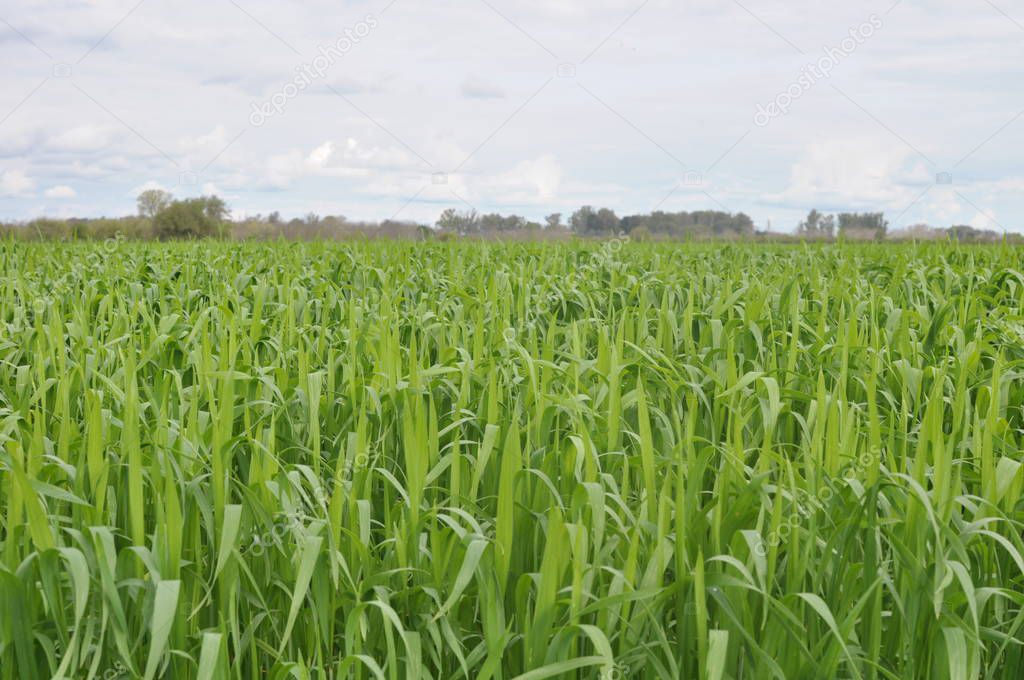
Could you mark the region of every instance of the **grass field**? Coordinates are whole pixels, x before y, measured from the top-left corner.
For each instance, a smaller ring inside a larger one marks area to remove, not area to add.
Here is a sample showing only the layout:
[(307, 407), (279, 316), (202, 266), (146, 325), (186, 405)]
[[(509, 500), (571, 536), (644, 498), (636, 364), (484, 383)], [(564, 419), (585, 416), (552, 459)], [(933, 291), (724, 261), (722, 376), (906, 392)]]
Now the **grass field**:
[(1018, 678), (1024, 676), (1024, 565), (1021, 430), (1024, 425), (1024, 269), (1018, 249), (856, 245), (812, 247), (621, 244), (142, 244), (112, 241), (104, 244), (2, 244), (0, 254), (0, 680), (47, 678), (601, 678)]

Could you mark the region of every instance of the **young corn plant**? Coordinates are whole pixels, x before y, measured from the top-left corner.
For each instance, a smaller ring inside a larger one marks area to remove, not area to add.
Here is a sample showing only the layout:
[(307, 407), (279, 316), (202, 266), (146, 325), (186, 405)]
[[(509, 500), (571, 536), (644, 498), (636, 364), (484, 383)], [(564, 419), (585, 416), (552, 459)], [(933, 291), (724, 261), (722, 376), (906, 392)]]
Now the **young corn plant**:
[(1019, 250), (1008, 247), (838, 245), (814, 247), (757, 245), (402, 243), (120, 243), (99, 253), (97, 245), (5, 243), (0, 255), (0, 680), (153, 678), (492, 679), (762, 678), (975, 679), (1024, 677), (1024, 474), (1021, 451), (1024, 414), (1024, 283)]

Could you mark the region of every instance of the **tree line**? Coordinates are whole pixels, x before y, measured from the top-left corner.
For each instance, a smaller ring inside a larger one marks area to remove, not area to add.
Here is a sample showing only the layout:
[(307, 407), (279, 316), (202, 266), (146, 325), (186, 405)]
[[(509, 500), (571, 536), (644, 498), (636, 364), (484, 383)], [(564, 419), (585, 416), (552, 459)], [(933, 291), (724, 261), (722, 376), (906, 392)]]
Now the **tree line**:
[(753, 220), (743, 213), (734, 214), (716, 211), (706, 211), (671, 213), (657, 211), (649, 214), (620, 217), (610, 208), (596, 208), (588, 205), (581, 208), (569, 216), (567, 223), (563, 223), (563, 213), (556, 213), (546, 216), (544, 225), (516, 215), (480, 214), (471, 209), (462, 211), (450, 209), (443, 212), (436, 224), (437, 230), (465, 236), (469, 235), (520, 231), (537, 232), (541, 230), (564, 231), (583, 237), (600, 237), (626, 233), (644, 236), (686, 237), (691, 236), (719, 237), (732, 236), (753, 236), (755, 232)]
[(894, 232), (882, 212), (826, 214), (814, 209), (797, 226), (795, 235), (758, 231), (748, 214), (719, 211), (668, 212), (662, 211), (619, 217), (611, 208), (584, 206), (565, 218), (562, 213), (550, 213), (541, 224), (518, 215), (446, 209), (432, 226), (409, 221), (353, 222), (342, 216), (320, 216), (313, 214), (285, 221), (278, 212), (232, 221), (225, 201), (215, 195), (178, 200), (168, 192), (157, 189), (142, 192), (137, 199), (137, 214), (132, 217), (60, 220), (45, 218), (22, 224), (0, 224), (0, 235), (19, 238), (75, 240), (119, 237), (140, 239), (181, 240), (209, 238), (318, 240), (354, 238), (445, 239), (460, 237), (533, 239), (598, 238), (627, 235), (633, 240), (738, 239), (780, 240), (955, 240), (966, 242), (1020, 241), (1022, 237), (961, 225), (941, 229), (919, 224)]
[(824, 214), (814, 208), (798, 225), (796, 233), (798, 237), (810, 240), (830, 240), (838, 237), (853, 240), (881, 240), (885, 239), (908, 240), (952, 240), (976, 243), (983, 242), (992, 243), (1006, 239), (1014, 241), (1019, 240), (1021, 236), (1014, 234), (1008, 235), (989, 229), (981, 229), (968, 225), (954, 225), (947, 228), (935, 227), (925, 224), (915, 224), (899, 230), (890, 230), (890, 225), (882, 212)]

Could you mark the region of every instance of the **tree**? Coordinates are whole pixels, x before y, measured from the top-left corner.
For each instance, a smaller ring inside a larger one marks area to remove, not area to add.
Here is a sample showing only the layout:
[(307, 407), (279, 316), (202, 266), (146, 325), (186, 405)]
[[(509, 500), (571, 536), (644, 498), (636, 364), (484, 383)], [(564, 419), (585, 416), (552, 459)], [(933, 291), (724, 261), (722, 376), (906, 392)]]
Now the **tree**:
[(798, 233), (802, 235), (817, 235), (820, 231), (820, 224), (823, 216), (816, 209), (812, 209), (805, 220), (798, 225)]
[(159, 211), (154, 218), (154, 232), (158, 239), (165, 240), (207, 238), (218, 234), (222, 222), (217, 218), (226, 213), (226, 208), (220, 199), (210, 200), (217, 197), (206, 197), (173, 202)]
[(137, 199), (138, 214), (142, 217), (152, 219), (163, 209), (170, 205), (173, 200), (173, 196), (168, 192), (158, 189), (151, 189), (142, 192)]
[(448, 208), (440, 215), (435, 225), (440, 229), (446, 231), (457, 231), (457, 227), (459, 223), (458, 212), (453, 208)]
[(729, 230), (745, 236), (749, 236), (754, 234), (755, 230), (754, 222), (749, 216), (741, 212), (736, 214), (728, 225)]
[(884, 213), (840, 213), (838, 219), (839, 235), (855, 238), (872, 238), (879, 239), (884, 238), (887, 232), (888, 222), (884, 217)]
[(595, 216), (595, 212), (592, 206), (584, 206), (574, 212), (570, 218), (570, 225), (573, 232), (578, 235), (584, 235), (588, 233), (592, 222)]
[(516, 215), (511, 215), (503, 219), (500, 228), (503, 231), (516, 231), (523, 230), (529, 221), (524, 217)]
[(479, 219), (479, 230), (483, 232), (503, 232), (514, 231), (522, 229), (526, 223), (526, 219), (517, 215), (503, 216), (496, 213), (483, 215)]
[(607, 208), (602, 208), (596, 213), (593, 225), (593, 231), (599, 234), (615, 234), (620, 230), (621, 222), (615, 212)]
[(824, 236), (831, 239), (834, 235), (835, 229), (835, 216), (831, 215), (824, 215), (815, 209), (810, 211), (806, 219), (798, 225), (797, 234), (805, 236)]
[(463, 213), (461, 213), (454, 209), (450, 208), (443, 212), (436, 223), (438, 228), (444, 231), (454, 232), (463, 235), (470, 233), (476, 232), (480, 230), (480, 218), (474, 209)]
[(208, 218), (220, 224), (228, 218), (229, 210), (223, 199), (215, 195), (198, 198), (200, 199), (193, 199), (202, 202), (204, 212)]
[(969, 243), (988, 242), (997, 242), (1004, 236), (994, 230), (984, 230), (966, 225), (955, 225), (946, 230), (949, 238), (961, 242)]
[(551, 229), (558, 229), (562, 228), (562, 213), (553, 213), (545, 218), (546, 228)]
[(622, 226), (622, 222), (613, 210), (602, 208), (596, 211), (592, 206), (583, 206), (570, 217), (571, 230), (578, 235), (605, 235), (617, 233)]
[(671, 213), (656, 210), (652, 214), (631, 215), (620, 219), (620, 229), (628, 234), (637, 229), (644, 228), (652, 235), (665, 235), (675, 238), (691, 237), (742, 236), (750, 236), (754, 234), (755, 226), (752, 219), (744, 213), (735, 214), (719, 211), (703, 211)]
[(829, 238), (833, 237), (835, 233), (835, 215), (828, 215), (821, 220), (819, 227), (821, 233)]

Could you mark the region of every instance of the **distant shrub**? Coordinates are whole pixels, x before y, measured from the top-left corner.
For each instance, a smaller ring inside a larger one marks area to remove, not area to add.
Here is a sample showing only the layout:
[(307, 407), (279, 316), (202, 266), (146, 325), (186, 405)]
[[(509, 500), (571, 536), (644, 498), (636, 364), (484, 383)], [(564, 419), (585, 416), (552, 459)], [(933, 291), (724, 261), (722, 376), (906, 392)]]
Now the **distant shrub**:
[(632, 230), (630, 234), (631, 239), (635, 241), (642, 242), (651, 240), (652, 235), (650, 231), (647, 227), (642, 225)]
[(87, 220), (74, 220), (68, 221), (74, 224), (76, 237), (80, 239), (93, 240), (101, 240), (121, 237), (141, 240), (151, 238), (152, 234), (150, 221), (142, 218), (134, 217), (125, 217), (123, 218), (102, 218)]
[(42, 218), (31, 221), (27, 226), (28, 232), (32, 237), (48, 240), (66, 240), (74, 236), (74, 230), (66, 221), (47, 218)]

